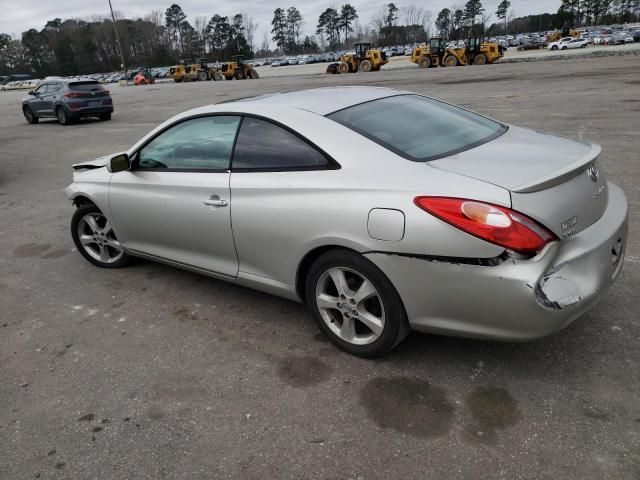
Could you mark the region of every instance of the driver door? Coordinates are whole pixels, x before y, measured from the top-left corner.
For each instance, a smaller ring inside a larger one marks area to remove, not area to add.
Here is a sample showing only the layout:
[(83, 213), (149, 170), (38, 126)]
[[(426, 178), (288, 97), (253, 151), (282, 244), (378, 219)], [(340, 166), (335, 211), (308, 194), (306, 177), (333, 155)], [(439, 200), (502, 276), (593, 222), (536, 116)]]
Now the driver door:
[(230, 161), (240, 116), (213, 115), (184, 120), (160, 133), (132, 156), (132, 169), (112, 174), (109, 189), (109, 205), (115, 233), (127, 249), (231, 277), (238, 276), (238, 261), (231, 228), (230, 207)]

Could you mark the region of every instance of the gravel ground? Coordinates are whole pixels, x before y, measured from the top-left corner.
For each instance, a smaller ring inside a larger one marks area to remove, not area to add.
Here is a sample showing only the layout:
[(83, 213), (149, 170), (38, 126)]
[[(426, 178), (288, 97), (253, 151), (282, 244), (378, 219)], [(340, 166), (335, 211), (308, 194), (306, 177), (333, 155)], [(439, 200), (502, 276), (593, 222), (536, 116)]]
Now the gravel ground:
[[(631, 56), (499, 65), (458, 69), (386, 71), (364, 75), (267, 78), (258, 81), (210, 82), (113, 89), (116, 112), (111, 122), (85, 121), (66, 128), (49, 121), (27, 126), (19, 111), (20, 92), (0, 92), (0, 354), (0, 479), (192, 479), (197, 478), (388, 479), (640, 479), (640, 303), (636, 303), (640, 278), (640, 171), (637, 160), (640, 149), (640, 58)], [(587, 315), (557, 335), (529, 344), (506, 344), (413, 334), (388, 357), (373, 362), (355, 358), (336, 350), (319, 333), (301, 305), (169, 267), (142, 261), (127, 269), (112, 271), (94, 268), (74, 251), (67, 226), (73, 210), (61, 191), (70, 181), (72, 163), (125, 149), (159, 122), (187, 108), (254, 94), (338, 84), (367, 84), (403, 88), (439, 97), (511, 123), (603, 144), (602, 164), (610, 179), (623, 187), (630, 203), (630, 237), (625, 267), (615, 287)]]

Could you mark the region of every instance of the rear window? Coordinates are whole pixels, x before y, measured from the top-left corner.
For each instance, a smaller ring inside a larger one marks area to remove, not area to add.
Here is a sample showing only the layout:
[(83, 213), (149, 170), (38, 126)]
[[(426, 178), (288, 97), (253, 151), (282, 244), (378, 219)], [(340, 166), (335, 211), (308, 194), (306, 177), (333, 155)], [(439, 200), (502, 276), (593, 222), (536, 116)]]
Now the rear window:
[(96, 81), (86, 81), (82, 82), (75, 82), (69, 83), (69, 88), (73, 90), (80, 91), (97, 91), (104, 90), (102, 86)]
[(376, 100), (350, 107), (328, 115), (327, 117), (357, 132), (390, 150), (410, 160), (422, 162), (444, 157), (467, 150), (492, 140), (503, 134), (508, 129), (504, 125), (479, 115), (439, 101), (418, 95), (400, 95)]

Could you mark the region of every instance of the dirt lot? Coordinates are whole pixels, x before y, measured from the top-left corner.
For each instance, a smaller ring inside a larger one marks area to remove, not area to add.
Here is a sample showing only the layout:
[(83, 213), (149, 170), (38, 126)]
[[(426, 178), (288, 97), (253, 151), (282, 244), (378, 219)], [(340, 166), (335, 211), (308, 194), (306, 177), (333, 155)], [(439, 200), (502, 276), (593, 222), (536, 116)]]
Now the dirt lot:
[[(607, 57), (595, 61), (573, 60), (426, 71), (408, 70), (361, 75), (270, 78), (256, 81), (179, 84), (113, 88), (116, 113), (111, 122), (86, 121), (67, 128), (51, 122), (27, 126), (19, 110), (20, 92), (0, 92), (0, 478), (9, 480), (34, 478), (87, 479), (301, 478), (334, 479), (418, 478), (527, 479), (640, 479), (640, 305), (637, 301), (640, 282), (640, 98), (640, 57)], [(316, 86), (362, 83), (409, 89), (457, 103), (508, 122), (603, 144), (603, 165), (610, 179), (624, 187), (631, 207), (631, 232), (625, 268), (615, 288), (587, 316), (549, 339), (527, 344), (502, 344), (414, 334), (385, 360), (363, 361), (339, 352), (320, 335), (301, 305), (158, 264), (141, 262), (126, 270), (111, 271), (94, 268), (74, 252), (67, 225), (73, 210), (61, 191), (71, 180), (71, 163), (125, 149), (157, 123), (187, 108), (248, 95)]]
[[(584, 49), (575, 49), (563, 51), (552, 51), (547, 49), (523, 51), (519, 51), (515, 48), (509, 48), (504, 57), (500, 62), (504, 63), (517, 62), (542, 61), (550, 58), (554, 59), (580, 57), (596, 55), (640, 55), (640, 43), (629, 44), (614, 46), (606, 46), (592, 45)], [(324, 73), (328, 64), (323, 62), (317, 64), (299, 65), (280, 67), (274, 67), (268, 66), (256, 67), (262, 78), (296, 75), (311, 75)], [(405, 69), (417, 69), (418, 67), (410, 61), (410, 56), (396, 56), (390, 58), (388, 64), (382, 68), (386, 71)]]

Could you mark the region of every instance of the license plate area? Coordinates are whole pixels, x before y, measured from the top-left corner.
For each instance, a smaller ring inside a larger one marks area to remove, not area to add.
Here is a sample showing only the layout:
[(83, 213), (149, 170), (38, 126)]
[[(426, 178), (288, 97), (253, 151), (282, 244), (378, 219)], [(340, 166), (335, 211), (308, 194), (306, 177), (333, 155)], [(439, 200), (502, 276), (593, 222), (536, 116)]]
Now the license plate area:
[(102, 106), (102, 101), (91, 101), (87, 103), (89, 107), (93, 107)]

